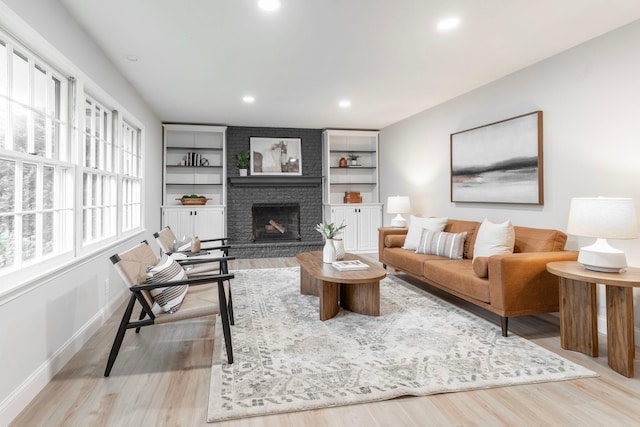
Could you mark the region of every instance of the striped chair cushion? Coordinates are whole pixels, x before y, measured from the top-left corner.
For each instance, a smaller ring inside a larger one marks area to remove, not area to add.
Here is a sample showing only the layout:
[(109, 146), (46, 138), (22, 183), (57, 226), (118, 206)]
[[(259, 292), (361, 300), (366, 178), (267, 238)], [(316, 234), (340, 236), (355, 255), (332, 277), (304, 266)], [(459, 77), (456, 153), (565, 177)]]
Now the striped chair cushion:
[[(177, 281), (184, 280), (188, 278), (182, 266), (172, 258), (163, 253), (157, 264), (147, 270), (147, 283), (156, 283)], [(160, 310), (169, 313), (173, 313), (178, 310), (188, 290), (188, 285), (181, 285), (154, 289), (149, 292)], [(157, 313), (158, 310), (154, 303), (153, 311)]]
[(424, 229), (418, 246), (415, 253), (441, 256), (453, 259), (462, 259), (465, 239), (467, 234), (466, 232), (458, 233), (436, 232)]

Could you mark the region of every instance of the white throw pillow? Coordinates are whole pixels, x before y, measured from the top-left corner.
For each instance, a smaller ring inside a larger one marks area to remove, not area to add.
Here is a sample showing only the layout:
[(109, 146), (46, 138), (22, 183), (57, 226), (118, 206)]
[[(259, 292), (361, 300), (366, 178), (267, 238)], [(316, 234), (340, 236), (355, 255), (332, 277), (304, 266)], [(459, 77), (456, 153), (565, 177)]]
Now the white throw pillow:
[(486, 218), (479, 227), (476, 238), (474, 248), (474, 259), (480, 257), (488, 257), (493, 255), (513, 253), (515, 242), (515, 232), (510, 220), (497, 224), (491, 222)]
[(435, 232), (439, 232), (443, 231), (449, 218), (443, 217), (434, 217), (424, 218), (411, 215), (408, 230), (403, 247), (403, 249), (413, 250), (415, 251), (419, 245), (423, 229)]

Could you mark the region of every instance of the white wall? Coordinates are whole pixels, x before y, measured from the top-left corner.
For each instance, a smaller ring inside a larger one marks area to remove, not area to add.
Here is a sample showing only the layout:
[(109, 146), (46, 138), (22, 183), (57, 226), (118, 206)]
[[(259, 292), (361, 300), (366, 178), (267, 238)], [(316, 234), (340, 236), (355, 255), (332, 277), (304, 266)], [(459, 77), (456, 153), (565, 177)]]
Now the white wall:
[[(566, 229), (570, 198), (580, 196), (612, 196), (633, 197), (640, 215), (640, 56), (637, 49), (640, 44), (640, 20), (578, 46), (471, 92), (383, 129), (380, 134), (381, 194), (383, 202), (390, 195), (410, 195), (413, 215), (432, 216), (446, 216), (459, 219), (503, 221), (510, 218), (515, 225)], [(450, 203), (449, 134), (537, 110), (543, 110), (544, 164), (544, 206), (530, 206)], [(640, 240), (611, 242), (626, 252), (629, 265), (640, 267)], [(569, 236), (568, 249), (575, 250), (591, 241)], [(636, 331), (640, 330), (639, 298), (636, 293)], [(606, 333), (603, 311), (602, 306), (599, 311), (599, 328)], [(386, 213), (384, 224), (389, 224), (392, 217)], [(600, 302), (605, 300), (601, 293)]]
[[(30, 285), (25, 292), (0, 300), (0, 426), (10, 422), (118, 306), (126, 295), (126, 290), (107, 257), (145, 238), (152, 240), (151, 233), (160, 229), (161, 178), (162, 142), (161, 122), (131, 86), (56, 0), (6, 0), (0, 3), (0, 26), (40, 53), (53, 47), (82, 73), (113, 98), (143, 125), (145, 140), (145, 176), (146, 186), (144, 194), (146, 232), (90, 256), (68, 268)], [(104, 367), (99, 366), (94, 374), (100, 376)]]

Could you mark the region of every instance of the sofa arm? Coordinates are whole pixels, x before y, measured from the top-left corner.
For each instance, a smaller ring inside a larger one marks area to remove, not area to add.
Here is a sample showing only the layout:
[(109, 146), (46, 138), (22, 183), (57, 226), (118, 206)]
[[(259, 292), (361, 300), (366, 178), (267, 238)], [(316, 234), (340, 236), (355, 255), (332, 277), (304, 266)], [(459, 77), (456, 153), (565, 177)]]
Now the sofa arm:
[(383, 263), (383, 252), (385, 247), (400, 247), (404, 244), (404, 240), (408, 230), (407, 228), (381, 227), (379, 230), (378, 249), (379, 261)]
[(559, 305), (558, 278), (547, 271), (546, 267), (547, 263), (555, 261), (577, 261), (578, 252), (570, 251), (555, 251), (553, 252), (541, 252), (519, 253), (490, 256), (488, 262), (488, 270), (491, 305), (497, 308), (508, 312), (512, 315), (532, 313), (546, 311)]

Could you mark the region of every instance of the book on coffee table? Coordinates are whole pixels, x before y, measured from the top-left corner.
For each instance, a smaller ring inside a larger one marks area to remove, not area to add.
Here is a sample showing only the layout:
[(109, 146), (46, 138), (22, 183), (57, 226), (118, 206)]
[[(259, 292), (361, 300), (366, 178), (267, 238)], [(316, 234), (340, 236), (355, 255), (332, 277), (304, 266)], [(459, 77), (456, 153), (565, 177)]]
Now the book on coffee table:
[(358, 260), (347, 260), (345, 261), (336, 261), (331, 264), (334, 268), (340, 271), (363, 270), (368, 269), (369, 265)]

